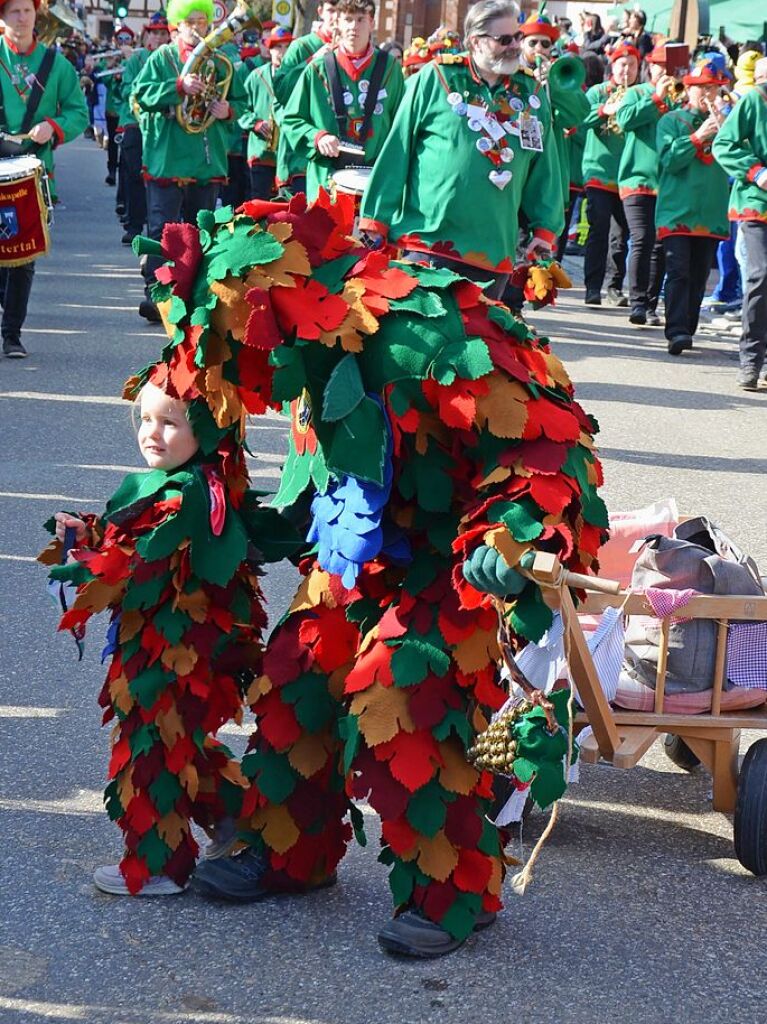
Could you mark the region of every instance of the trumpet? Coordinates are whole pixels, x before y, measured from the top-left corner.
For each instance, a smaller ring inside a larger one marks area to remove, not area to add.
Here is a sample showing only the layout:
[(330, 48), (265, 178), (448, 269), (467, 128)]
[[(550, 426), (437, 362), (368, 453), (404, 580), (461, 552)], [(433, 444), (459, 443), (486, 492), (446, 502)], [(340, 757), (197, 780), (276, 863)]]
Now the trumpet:
[[(627, 72), (624, 71), (622, 84), (617, 87), (610, 97), (610, 101), (612, 105), (620, 106), (628, 90), (627, 77)], [(622, 130), (617, 121), (615, 112), (608, 115), (605, 129), (605, 133), (622, 134)]]

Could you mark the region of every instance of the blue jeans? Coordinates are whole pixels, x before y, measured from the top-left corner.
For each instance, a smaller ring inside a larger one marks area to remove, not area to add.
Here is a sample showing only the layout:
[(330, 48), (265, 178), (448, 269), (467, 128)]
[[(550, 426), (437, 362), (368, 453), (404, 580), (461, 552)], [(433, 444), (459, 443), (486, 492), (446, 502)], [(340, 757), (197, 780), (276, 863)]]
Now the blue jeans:
[(737, 227), (737, 222), (731, 222), (730, 238), (720, 242), (717, 249), (717, 262), (719, 273), (719, 279), (712, 293), (712, 299), (727, 304), (739, 302), (742, 296), (740, 272), (735, 254)]

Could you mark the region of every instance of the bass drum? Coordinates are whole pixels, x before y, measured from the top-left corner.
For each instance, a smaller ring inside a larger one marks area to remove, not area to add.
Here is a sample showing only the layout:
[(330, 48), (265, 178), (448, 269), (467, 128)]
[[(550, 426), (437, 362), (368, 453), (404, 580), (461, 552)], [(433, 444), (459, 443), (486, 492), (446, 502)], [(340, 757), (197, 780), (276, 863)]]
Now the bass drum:
[(339, 195), (348, 195), (354, 198), (355, 217), (353, 233), (355, 237), (359, 237), (358, 224), (362, 199), (372, 171), (372, 167), (359, 165), (346, 167), (334, 171), (329, 181), (331, 195), (335, 198)]
[(0, 269), (21, 266), (47, 254), (50, 248), (49, 227), (51, 207), (47, 176), (42, 163), (37, 157), (26, 155), (0, 160)]

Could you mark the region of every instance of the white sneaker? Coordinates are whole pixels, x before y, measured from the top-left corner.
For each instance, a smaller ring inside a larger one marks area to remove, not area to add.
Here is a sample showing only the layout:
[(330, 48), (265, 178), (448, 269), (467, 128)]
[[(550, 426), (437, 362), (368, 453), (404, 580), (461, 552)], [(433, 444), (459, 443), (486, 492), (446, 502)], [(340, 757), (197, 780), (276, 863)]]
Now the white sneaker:
[[(94, 885), (102, 892), (114, 895), (131, 895), (126, 882), (120, 870), (119, 865), (104, 865), (96, 869), (93, 876)], [(163, 896), (179, 894), (185, 890), (186, 886), (179, 886), (166, 876), (152, 876), (136, 895), (141, 896)]]

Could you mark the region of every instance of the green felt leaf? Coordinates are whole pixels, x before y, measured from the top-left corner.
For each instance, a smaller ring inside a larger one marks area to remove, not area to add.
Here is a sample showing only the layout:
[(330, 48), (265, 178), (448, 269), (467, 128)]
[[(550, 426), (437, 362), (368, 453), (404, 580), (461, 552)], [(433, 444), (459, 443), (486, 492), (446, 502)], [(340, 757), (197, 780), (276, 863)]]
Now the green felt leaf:
[(293, 710), (300, 725), (310, 733), (318, 733), (334, 718), (337, 706), (333, 698), (322, 684), (322, 677), (315, 673), (307, 672), (296, 680), (282, 687), (281, 695), (285, 703), (293, 706)]
[(256, 784), (260, 792), (271, 802), (281, 804), (288, 798), (295, 788), (297, 776), (289, 763), (286, 755), (267, 749), (263, 749), (248, 754), (242, 759), (241, 766), (243, 773)]
[(152, 622), (154, 626), (172, 646), (180, 643), (185, 633), (192, 623), (191, 617), (179, 609), (174, 609), (171, 603), (164, 603), (153, 615)]
[(183, 320), (187, 312), (186, 303), (178, 296), (174, 294), (171, 298), (170, 308), (168, 312), (168, 321), (173, 324), (180, 324)]
[(302, 547), (303, 539), (291, 521), (275, 509), (260, 504), (258, 493), (249, 490), (245, 495), (239, 514), (250, 540), (256, 547), (266, 562), (275, 563), (292, 556)]
[(163, 257), (163, 250), (160, 241), (152, 239), (146, 236), (139, 235), (134, 237), (131, 243), (131, 248), (136, 256), (148, 255)]
[(284, 251), (283, 245), (270, 233), (254, 227), (254, 223), (247, 218), (235, 220), (232, 230), (225, 229), (218, 232), (214, 238), (208, 254), (210, 259), (207, 269), (208, 281), (221, 280), (231, 274), (238, 277), (243, 276), (249, 269), (258, 264), (267, 264), (280, 258)]
[(164, 816), (174, 809), (176, 802), (183, 791), (177, 776), (164, 769), (159, 776), (149, 785), (149, 793), (156, 808), (160, 815)]
[(365, 396), (354, 410), (336, 425), (332, 441), (327, 456), (327, 465), (329, 470), (339, 476), (347, 474), (382, 486), (387, 437), (387, 430), (383, 411), (377, 402)]
[[(453, 283), (462, 279), (461, 275), (449, 269), (424, 266), (403, 261), (398, 264), (411, 276), (417, 278), (423, 287), (443, 289), (447, 288)], [(394, 262), (394, 266), (399, 265)]]
[(196, 399), (189, 404), (187, 415), (202, 452), (207, 455), (215, 451), (226, 433), (226, 429), (218, 427), (205, 401), (201, 399)]
[[(187, 536), (187, 526), (189, 522), (189, 518), (183, 502), (178, 513), (170, 515), (151, 532), (139, 537), (136, 543), (136, 551), (145, 562), (152, 562), (167, 558), (178, 549), (179, 545)], [(198, 511), (202, 512), (202, 507)]]
[(322, 264), (318, 267), (312, 269), (312, 279), (325, 286), (331, 294), (336, 294), (342, 291), (345, 283), (344, 278), (347, 273), (359, 260), (359, 255), (355, 253), (346, 255)]
[(218, 225), (227, 223), (234, 219), (234, 209), (232, 205), (227, 205), (219, 208), (214, 211), (214, 223)]
[(417, 790), (410, 798), (406, 811), (406, 817), (408, 821), (417, 832), (428, 837), (433, 837), (445, 823), (447, 810), (444, 800), (445, 794), (438, 782), (433, 781)]
[(415, 883), (415, 877), (410, 864), (397, 859), (393, 861), (393, 865), (388, 880), (395, 908), (409, 903)]
[[(183, 481), (181, 477), (161, 470), (155, 470), (148, 473), (130, 473), (125, 476), (116, 490), (107, 503), (105, 517), (110, 521), (119, 522), (119, 513), (125, 509), (129, 509), (138, 502), (147, 500), (163, 490), (163, 497), (170, 497), (176, 494), (180, 494)], [(175, 486), (177, 480), (179, 485)]]
[(410, 594), (414, 595), (419, 593), (433, 582), (439, 570), (438, 562), (430, 551), (422, 549), (415, 552), (413, 560), (408, 567), (402, 587)]
[(105, 788), (104, 797), (104, 802), (107, 813), (110, 820), (115, 821), (122, 817), (125, 812), (118, 795), (118, 780), (113, 778)]
[(583, 491), (581, 497), (581, 506), (584, 519), (591, 524), (605, 529), (609, 528), (609, 516), (607, 508), (604, 501), (597, 493), (593, 485), (589, 484)]
[(131, 733), (129, 740), (132, 758), (135, 761), (138, 756), (148, 754), (159, 739), (159, 735), (156, 727), (150, 723), (146, 723)]
[(335, 422), (342, 419), (350, 414), (364, 398), (364, 387), (358, 364), (354, 355), (349, 353), (340, 360), (332, 371), (324, 392), (323, 401), (322, 418), (327, 422)]
[(224, 587), (233, 577), (239, 565), (245, 558), (247, 552), (248, 538), (240, 518), (228, 508), (221, 536), (215, 537), (210, 530), (209, 513), (196, 521), (193, 528), (190, 552), (191, 570), (201, 579)]
[(158, 604), (163, 592), (171, 580), (172, 576), (171, 572), (160, 573), (154, 578), (138, 584), (133, 577), (128, 580), (122, 604), (125, 610), (134, 610), (151, 608)]
[(239, 786), (226, 779), (221, 779), (218, 785), (218, 796), (222, 800), (225, 810), (227, 816), (233, 819), (237, 819), (241, 817), (242, 805), (244, 790)]
[(144, 859), (151, 874), (158, 875), (162, 873), (163, 869), (171, 855), (171, 850), (158, 834), (156, 826), (152, 826), (148, 832), (143, 836), (137, 847), (137, 853)]
[(499, 832), (496, 826), (491, 823), (487, 816), (491, 811), (492, 801), (482, 801), (478, 810), (482, 817), (482, 832), (476, 847), (480, 852), (490, 856), (499, 857), (502, 851), (500, 836)]
[(346, 776), (351, 770), (352, 764), (357, 754), (361, 736), (357, 716), (351, 714), (338, 720), (338, 729), (339, 735), (344, 745), (344, 753), (343, 757), (344, 773)]
[(544, 808), (562, 797), (566, 790), (567, 786), (562, 762), (558, 765), (547, 763), (540, 766), (538, 773), (531, 786), (530, 794), (540, 808)]
[(197, 217), (197, 225), (201, 232), (204, 231), (211, 234), (215, 231), (216, 225), (215, 217), (213, 211), (203, 209), (198, 212)]
[(423, 681), (429, 673), (429, 660), (428, 653), (422, 645), (406, 640), (393, 653), (391, 663), (392, 672), (396, 686), (403, 687), (414, 685)]
[(512, 536), (520, 543), (524, 543), (539, 537), (544, 530), (544, 525), (538, 520), (543, 514), (529, 498), (523, 498), (518, 501), (512, 503), (508, 510), (503, 513), (501, 520)]
[(270, 352), (269, 358), (270, 364), (276, 367), (272, 382), (272, 396), (276, 402), (290, 402), (300, 396), (306, 383), (307, 374), (302, 348), (282, 345)]
[(446, 558), (450, 557), (452, 552), (452, 543), (458, 532), (458, 524), (460, 516), (456, 515), (437, 515), (431, 514), (426, 530), (427, 534), (433, 547)]
[(480, 338), (470, 338), (465, 341), (453, 342), (444, 346), (431, 365), (431, 375), (441, 384), (450, 386), (457, 378), (475, 380), (492, 372), (493, 364), (486, 343)]
[(511, 616), (511, 624), (514, 631), (536, 644), (551, 625), (553, 618), (551, 610), (543, 601), (540, 590), (536, 584), (530, 583), (516, 600)]
[(164, 689), (173, 680), (173, 675), (165, 671), (158, 662), (141, 671), (134, 679), (129, 680), (129, 693), (136, 698), (142, 708), (148, 709), (153, 706)]
[(435, 292), (422, 288), (418, 288), (402, 299), (390, 300), (389, 304), (392, 311), (412, 312), (424, 317), (437, 317), (444, 316), (446, 312), (446, 307), (439, 295)]
[(367, 837), (364, 828), (364, 816), (361, 810), (355, 804), (351, 803), (349, 808), (350, 812), (350, 818), (355, 837), (359, 845), (363, 847), (367, 846)]
[(524, 784), (530, 782), (533, 778), (536, 772), (536, 765), (525, 757), (515, 757), (513, 764), (513, 768), (514, 774), (519, 781)]
[(468, 893), (459, 893), (455, 900), (440, 921), (441, 926), (447, 930), (454, 938), (461, 940), (465, 939), (472, 933), (477, 915), (481, 907), (481, 898), (478, 894)]
[(445, 716), (440, 723), (431, 730), (434, 737), (441, 742), (446, 740), (454, 732), (466, 748), (470, 745), (472, 738), (472, 729), (465, 713), (458, 710), (450, 710)]
[(296, 450), (291, 436), (288, 441), (290, 446), (288, 457), (281, 474), (279, 489), (273, 500), (273, 504), (278, 508), (282, 508), (292, 505), (307, 487), (309, 483), (311, 474), (311, 456), (305, 452), (302, 456)]
[(375, 343), (368, 345), (360, 356), (362, 374), (367, 390), (379, 392), (389, 383), (411, 378), (425, 379), (435, 354), (445, 345), (446, 339), (441, 323), (427, 320), (416, 320), (408, 314), (390, 314), (382, 319), (375, 337)]

